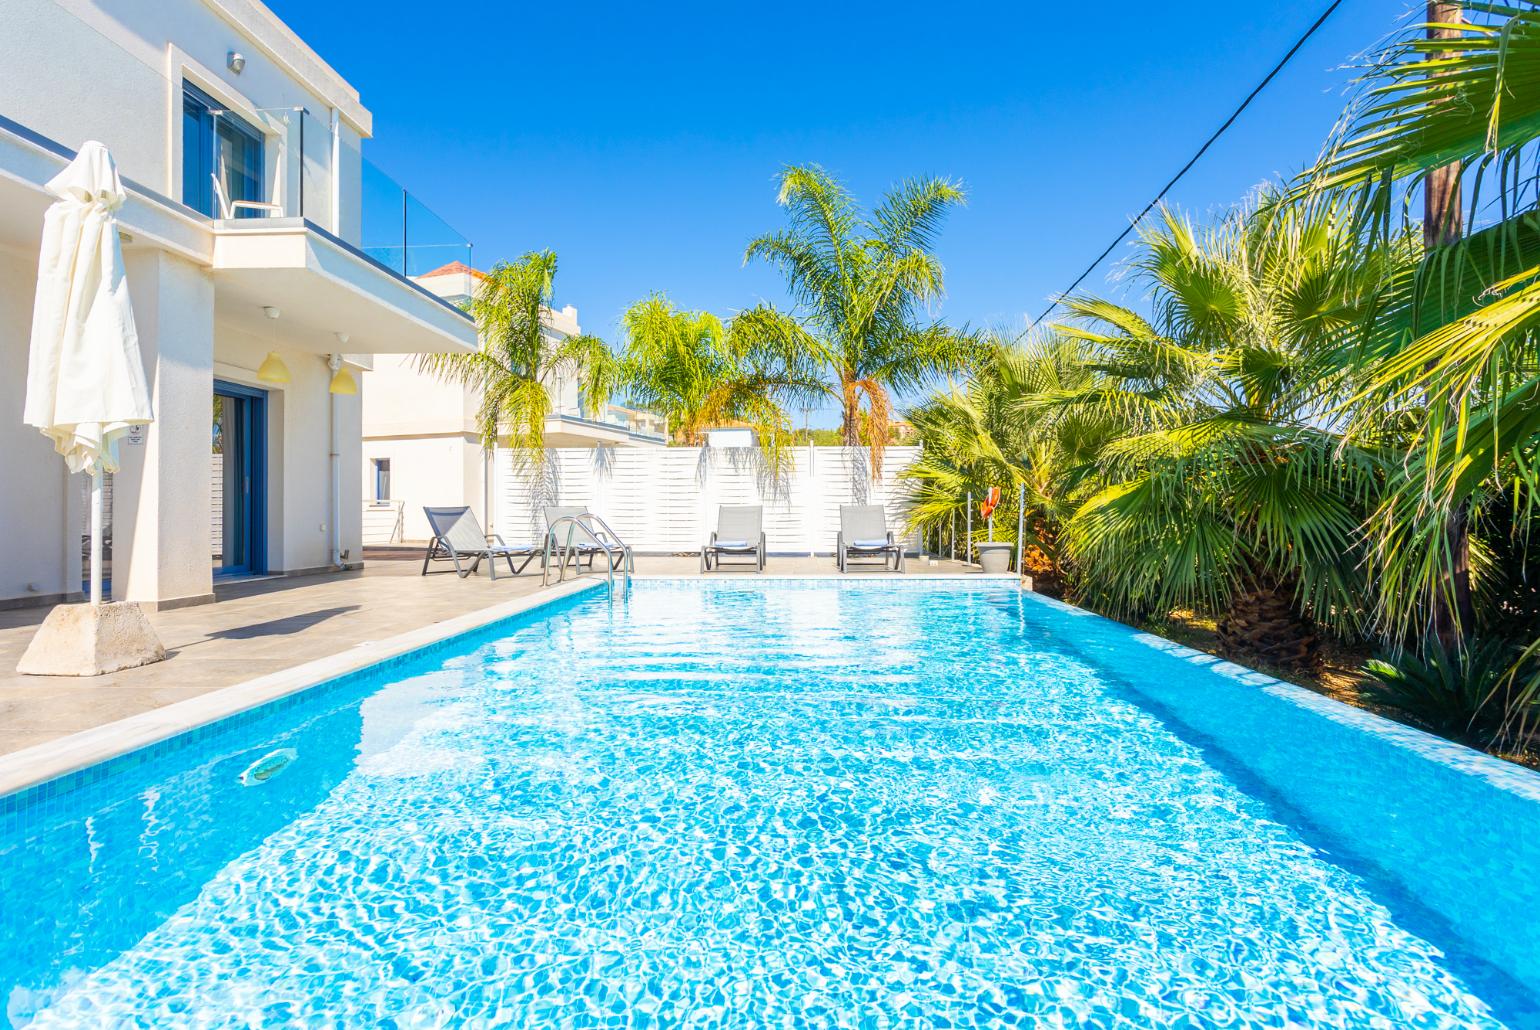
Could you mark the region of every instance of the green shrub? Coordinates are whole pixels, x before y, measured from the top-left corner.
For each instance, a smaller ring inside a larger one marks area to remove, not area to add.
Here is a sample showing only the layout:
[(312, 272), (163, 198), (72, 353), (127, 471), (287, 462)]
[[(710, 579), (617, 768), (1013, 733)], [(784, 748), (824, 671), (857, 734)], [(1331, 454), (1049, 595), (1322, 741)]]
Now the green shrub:
[(1374, 681), (1375, 692), (1382, 701), (1402, 710), (1436, 733), (1466, 742), (1484, 742), (1500, 732), (1514, 713), (1515, 702), (1512, 687), (1516, 649), (1506, 640), (1492, 639), (1474, 642), (1462, 651), (1449, 651), (1431, 639), (1421, 655), (1409, 651), (1397, 657), (1370, 660), (1363, 671)]

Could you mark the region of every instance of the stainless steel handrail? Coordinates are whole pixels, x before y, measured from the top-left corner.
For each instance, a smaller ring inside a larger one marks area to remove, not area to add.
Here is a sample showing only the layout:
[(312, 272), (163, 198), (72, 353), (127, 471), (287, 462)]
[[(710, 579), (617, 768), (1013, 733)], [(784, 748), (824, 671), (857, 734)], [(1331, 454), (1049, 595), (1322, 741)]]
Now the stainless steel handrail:
[(602, 517), (594, 513), (582, 513), (576, 518), (597, 523), (602, 534), (615, 544), (617, 548), (621, 551), (624, 564), (623, 573), (628, 578), (634, 573), (634, 557), (631, 549)]
[[(542, 575), (542, 586), (549, 586), (549, 573), (558, 527), (567, 524), (566, 538), (560, 545), (557, 553), (559, 573), (558, 582), (564, 581), (568, 563), (575, 553), (574, 536), (580, 529), (591, 544), (605, 553), (608, 583), (613, 596), (615, 570), (619, 567), (623, 576), (623, 583), (628, 586), (634, 569), (634, 561), (632, 551), (599, 516), (588, 512), (573, 516), (563, 516), (550, 524), (545, 535)], [(597, 522), (599, 533), (590, 524)]]

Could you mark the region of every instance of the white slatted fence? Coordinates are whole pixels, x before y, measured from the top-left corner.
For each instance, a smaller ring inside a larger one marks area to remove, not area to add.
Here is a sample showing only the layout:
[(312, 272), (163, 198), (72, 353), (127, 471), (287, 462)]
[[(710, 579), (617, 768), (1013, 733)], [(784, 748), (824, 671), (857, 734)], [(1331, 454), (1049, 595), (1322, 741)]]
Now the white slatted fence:
[(511, 543), (538, 542), (544, 529), (545, 505), (583, 505), (603, 518), (637, 553), (697, 552), (714, 527), (719, 504), (762, 504), (768, 550), (780, 554), (833, 553), (841, 504), (872, 503), (885, 505), (891, 530), (902, 533), (909, 503), (908, 488), (898, 474), (918, 457), (918, 447), (890, 447), (885, 451), (882, 477), (873, 481), (866, 449), (835, 447), (797, 448), (785, 474), (770, 475), (759, 450), (750, 448), (635, 448), (603, 447), (591, 449), (553, 449), (545, 452), (543, 461), (516, 462), (512, 451), (497, 452), (495, 529)]

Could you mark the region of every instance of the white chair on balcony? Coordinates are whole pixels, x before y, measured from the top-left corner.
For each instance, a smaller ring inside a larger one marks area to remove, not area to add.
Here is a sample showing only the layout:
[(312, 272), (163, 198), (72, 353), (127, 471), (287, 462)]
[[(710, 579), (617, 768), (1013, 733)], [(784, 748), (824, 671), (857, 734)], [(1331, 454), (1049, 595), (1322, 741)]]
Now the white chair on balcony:
[(252, 211), (259, 212), (268, 217), (282, 217), (285, 213), (281, 204), (276, 202), (252, 201), (244, 200), (230, 201), (224, 187), (220, 173), (211, 173), (216, 203), (221, 219), (228, 220), (236, 218), (241, 211)]

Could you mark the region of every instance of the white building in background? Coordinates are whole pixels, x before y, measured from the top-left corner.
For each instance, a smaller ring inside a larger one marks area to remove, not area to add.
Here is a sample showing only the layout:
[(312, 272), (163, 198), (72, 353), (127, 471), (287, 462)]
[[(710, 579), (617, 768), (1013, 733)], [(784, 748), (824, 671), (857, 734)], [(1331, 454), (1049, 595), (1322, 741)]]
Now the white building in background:
[[(367, 376), (363, 416), (364, 543), (424, 542), (432, 536), (422, 509), (426, 506), (470, 505), (484, 528), (497, 526), (494, 462), (482, 449), (476, 417), (480, 397), (475, 391), (419, 370), (415, 355), (379, 356)], [(586, 417), (577, 376), (559, 372), (548, 386), (552, 407), (543, 427), (548, 448), (661, 447), (667, 444), (666, 420), (654, 413), (609, 403), (601, 419)], [(415, 277), (422, 286), (457, 307), (468, 303), (483, 273), (456, 260)], [(547, 310), (543, 320), (546, 338), (552, 347), (581, 332), (575, 306)]]
[[(157, 421), (121, 451), (122, 468), (112, 481), (110, 596), (155, 607), (210, 601), (217, 582), (228, 577), (321, 570), (357, 564), (361, 554), (360, 462), (362, 401), (355, 383), (378, 355), (472, 349), (476, 336), (467, 315), (409, 277), (469, 249), (451, 230), (438, 230), (444, 249), (402, 247), (402, 213), (442, 227), (361, 156), (373, 122), (356, 91), (258, 0), (178, 0), (100, 5), (69, 0), (0, 0), (0, 540), (0, 606), (54, 602), (80, 595), (86, 476), (70, 477), (46, 438), (21, 422), (42, 216), (51, 199), (43, 188), (87, 139), (105, 142), (117, 161), (130, 197), (120, 213), (127, 276)], [(414, 243), (437, 241), (406, 228)]]

